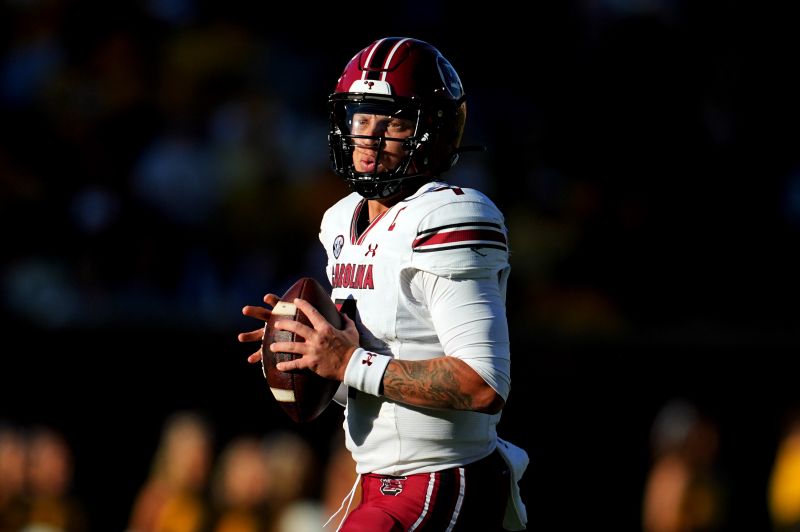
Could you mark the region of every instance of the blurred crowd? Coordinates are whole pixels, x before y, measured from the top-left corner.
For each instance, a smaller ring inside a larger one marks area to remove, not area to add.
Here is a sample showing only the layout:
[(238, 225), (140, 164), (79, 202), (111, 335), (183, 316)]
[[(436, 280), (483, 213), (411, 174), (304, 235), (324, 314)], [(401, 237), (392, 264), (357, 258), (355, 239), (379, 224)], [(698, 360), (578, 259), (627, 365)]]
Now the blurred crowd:
[[(261, 435), (237, 434), (224, 442), (216, 441), (214, 428), (205, 416), (195, 411), (177, 411), (166, 417), (148, 472), (142, 472), (143, 481), (130, 504), (126, 532), (309, 532), (319, 530), (347, 497), (356, 479), (355, 465), (339, 438), (334, 438), (324, 458), (305, 438), (290, 430), (279, 429)], [(641, 521), (642, 532), (702, 532), (738, 530), (731, 506), (731, 471), (721, 456), (726, 443), (715, 416), (693, 401), (675, 396), (659, 407), (651, 422), (648, 466), (642, 482)], [(85, 532), (98, 529), (72, 485), (74, 463), (70, 445), (59, 432), (44, 426), (25, 428), (0, 423), (0, 532)], [(784, 417), (767, 480), (761, 491), (768, 510), (770, 531), (791, 532), (800, 529), (800, 414), (793, 412)]]
[[(148, 472), (142, 472), (143, 483), (129, 504), (128, 532), (296, 532), (320, 530), (327, 517), (335, 512), (355, 481), (355, 465), (343, 445), (332, 439), (331, 448), (323, 457), (300, 435), (288, 430), (276, 430), (261, 435), (237, 434), (224, 442), (216, 442), (214, 426), (201, 414), (194, 411), (178, 411), (166, 419)], [(0, 428), (0, 532), (86, 532), (110, 525), (111, 520), (93, 519), (73, 485), (73, 459), (71, 447), (59, 432), (47, 427), (23, 428), (4, 423)]]
[(69, 532), (82, 532), (87, 530), (86, 516), (80, 503), (72, 494), (73, 458), (69, 444), (60, 433), (47, 427), (37, 426), (25, 430), (5, 423), (0, 418), (0, 530), (7, 532), (46, 530)]
[[(736, 299), (727, 294), (728, 284), (746, 271), (762, 272), (763, 263), (738, 250), (745, 245), (771, 264), (767, 288), (779, 287), (795, 263), (780, 246), (800, 230), (799, 165), (792, 149), (790, 86), (782, 83), (765, 104), (756, 80), (764, 67), (739, 49), (739, 26), (749, 20), (748, 11), (731, 6), (717, 24), (709, 23), (719, 5), (698, 6), (678, 0), (539, 3), (523, 21), (500, 10), (485, 15), (502, 19), (507, 39), (469, 39), (462, 30), (470, 15), (444, 0), (406, 11), (386, 9), (380, 26), (352, 32), (349, 12), (323, 5), (312, 22), (298, 6), (203, 2), (199, 0), (145, 0), (112, 6), (99, 1), (19, 0), (0, 3), (0, 222), (6, 229), (0, 275), (3, 311), (15, 320), (50, 329), (135, 324), (170, 327), (200, 324), (217, 331), (233, 326), (237, 307), (267, 289), (280, 290), (301, 274), (325, 277), (316, 235), (321, 212), (347, 190), (329, 170), (326, 99), (349, 56), (379, 35), (408, 33), (433, 42), (450, 57), (464, 81), (470, 104), (465, 144), (487, 146), (486, 154), (468, 153), (448, 177), (461, 186), (479, 185), (507, 214), (513, 257), (511, 304), (533, 303), (530, 312), (510, 315), (522, 331), (564, 337), (621, 337), (645, 327), (702, 334), (721, 329), (724, 335), (765, 325), (748, 305), (766, 297), (754, 287), (741, 286)], [(779, 62), (782, 31), (761, 44)], [(304, 19), (302, 36), (283, 21)], [(791, 293), (779, 298), (774, 313), (786, 310)], [(748, 220), (742, 218), (738, 203), (747, 201)], [(757, 236), (768, 229), (776, 247)], [(760, 150), (771, 150), (768, 166)], [(759, 187), (742, 187), (755, 177)]]
[(9, 232), (2, 271), (3, 303), (9, 313), (42, 327), (94, 327), (121, 324), (202, 325), (219, 329), (230, 325), (240, 304), (299, 271), (319, 269), (307, 264), (322, 207), (344, 190), (327, 172), (325, 99), (308, 106), (309, 87), (322, 78), (313, 62), (290, 48), (283, 50), (242, 25), (222, 19), (189, 19), (198, 7), (191, 2), (146, 2), (109, 7), (96, 3), (43, 1), (4, 3), (2, 18), (4, 41), (0, 53), (0, 174), (2, 178), (2, 224), (26, 230)]

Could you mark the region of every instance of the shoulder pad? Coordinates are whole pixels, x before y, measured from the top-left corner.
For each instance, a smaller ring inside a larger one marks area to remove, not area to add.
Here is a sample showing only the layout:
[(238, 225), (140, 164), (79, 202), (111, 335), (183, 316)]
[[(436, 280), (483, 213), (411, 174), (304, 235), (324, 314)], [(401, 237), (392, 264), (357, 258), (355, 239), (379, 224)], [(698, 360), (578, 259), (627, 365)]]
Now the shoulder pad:
[(427, 214), (421, 218), (412, 246), (412, 267), (448, 278), (480, 278), (492, 276), (508, 266), (508, 252), (507, 231), (502, 214), (488, 198), (479, 192), (466, 189), (469, 193), (450, 198), (445, 202), (437, 202)]
[(325, 245), (328, 235), (324, 234), (331, 229), (331, 225), (335, 229), (349, 226), (350, 220), (352, 216), (353, 210), (361, 199), (358, 194), (352, 193), (338, 201), (324, 212), (320, 224), (319, 238)]

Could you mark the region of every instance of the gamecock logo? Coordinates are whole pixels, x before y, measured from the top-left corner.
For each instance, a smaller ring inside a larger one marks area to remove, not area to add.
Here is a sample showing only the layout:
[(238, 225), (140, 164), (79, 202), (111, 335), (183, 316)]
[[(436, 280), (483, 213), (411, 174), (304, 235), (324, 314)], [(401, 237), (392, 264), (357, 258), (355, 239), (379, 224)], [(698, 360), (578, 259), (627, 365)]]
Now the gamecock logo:
[(380, 490), (383, 495), (392, 496), (396, 496), (400, 494), (403, 490), (403, 484), (407, 477), (403, 476), (404, 477), (397, 477), (381, 478), (381, 486)]

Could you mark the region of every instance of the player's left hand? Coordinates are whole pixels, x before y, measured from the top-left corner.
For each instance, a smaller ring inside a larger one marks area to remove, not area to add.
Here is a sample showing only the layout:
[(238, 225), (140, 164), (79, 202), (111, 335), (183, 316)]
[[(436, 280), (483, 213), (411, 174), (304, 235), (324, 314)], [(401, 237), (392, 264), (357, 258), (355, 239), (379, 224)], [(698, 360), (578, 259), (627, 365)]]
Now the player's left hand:
[(359, 345), (359, 334), (354, 322), (342, 312), (344, 330), (339, 330), (332, 325), (307, 301), (297, 298), (294, 303), (308, 318), (313, 328), (293, 320), (280, 320), (275, 323), (275, 329), (290, 331), (304, 338), (305, 342), (276, 342), (270, 345), (271, 352), (286, 352), (299, 354), (303, 357), (292, 361), (277, 363), (276, 369), (286, 372), (291, 370), (307, 368), (323, 377), (340, 381), (344, 379), (345, 370), (352, 354)]
[[(247, 305), (242, 310), (243, 315), (265, 322), (269, 320), (271, 314), (271, 310), (262, 306)], [(261, 342), (264, 334), (264, 326), (255, 330), (238, 334), (238, 341), (242, 343), (253, 342)], [(263, 298), (263, 302), (273, 307), (279, 302), (278, 296), (269, 292)], [(248, 356), (248, 362), (253, 363), (257, 363), (261, 361), (262, 356), (260, 346), (257, 351)]]

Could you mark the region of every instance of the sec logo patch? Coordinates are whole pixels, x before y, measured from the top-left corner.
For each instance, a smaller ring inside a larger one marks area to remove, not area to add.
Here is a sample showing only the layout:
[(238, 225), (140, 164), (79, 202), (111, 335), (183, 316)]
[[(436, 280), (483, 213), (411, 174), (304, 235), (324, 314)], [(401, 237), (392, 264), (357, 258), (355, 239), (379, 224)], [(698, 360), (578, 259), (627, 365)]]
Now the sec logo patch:
[(344, 239), (343, 235), (338, 235), (335, 239), (333, 243), (332, 249), (334, 257), (338, 259), (340, 255), (344, 245)]

